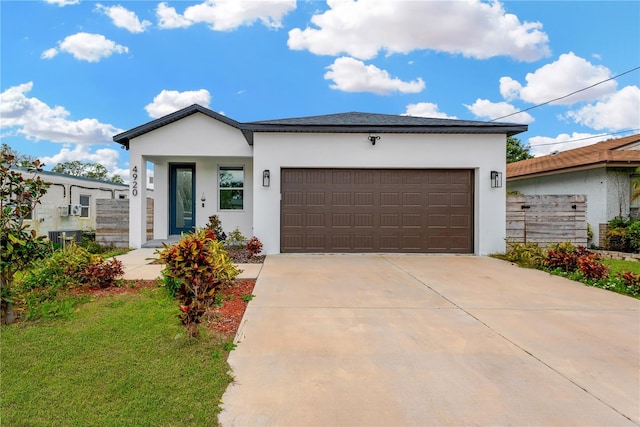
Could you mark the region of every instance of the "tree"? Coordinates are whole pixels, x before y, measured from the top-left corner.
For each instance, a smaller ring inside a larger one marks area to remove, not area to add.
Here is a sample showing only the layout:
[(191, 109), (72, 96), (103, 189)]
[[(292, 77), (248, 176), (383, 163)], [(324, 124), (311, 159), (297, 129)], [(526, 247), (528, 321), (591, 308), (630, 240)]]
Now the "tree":
[[(0, 155), (0, 250), (0, 285), (1, 323), (6, 324), (13, 323), (15, 318), (13, 310), (12, 295), (11, 291), (16, 272), (28, 267), (33, 261), (42, 257), (46, 254), (46, 245), (43, 237), (38, 237), (35, 230), (28, 231), (23, 219), (29, 216), (47, 190), (50, 184), (42, 180), (38, 174), (43, 166), (39, 160), (23, 161), (3, 149)], [(18, 166), (24, 168), (27, 172), (15, 170)]]
[(74, 161), (64, 162), (58, 164), (52, 168), (52, 172), (62, 173), (68, 175), (89, 178), (117, 183), (125, 183), (120, 175), (114, 175), (109, 178), (109, 173), (106, 167), (99, 163), (85, 162), (76, 160)]
[(535, 157), (529, 153), (530, 147), (529, 145), (524, 145), (519, 139), (512, 136), (508, 136), (506, 144), (506, 162), (511, 163), (532, 158)]
[(1, 150), (2, 154), (13, 156), (15, 159), (15, 165), (18, 167), (25, 167), (31, 163), (33, 163), (37, 158), (31, 155), (21, 154), (16, 150), (11, 147), (5, 143), (2, 143)]

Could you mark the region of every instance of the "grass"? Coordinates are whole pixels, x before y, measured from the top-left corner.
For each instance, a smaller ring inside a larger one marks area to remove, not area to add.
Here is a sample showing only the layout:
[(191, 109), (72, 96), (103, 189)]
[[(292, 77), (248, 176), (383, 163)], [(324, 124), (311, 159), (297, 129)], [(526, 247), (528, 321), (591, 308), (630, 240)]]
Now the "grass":
[(133, 294), (99, 298), (78, 307), (70, 320), (31, 322), (2, 327), (0, 339), (2, 391), (0, 403), (3, 425), (38, 426), (121, 426), (125, 425), (182, 426), (216, 425), (222, 394), (231, 380), (222, 338), (204, 334), (198, 339), (187, 339), (177, 317), (177, 307), (160, 288)]
[(610, 268), (613, 274), (617, 273), (632, 272), (640, 275), (640, 262), (636, 261), (621, 260), (615, 259), (603, 259), (602, 262)]

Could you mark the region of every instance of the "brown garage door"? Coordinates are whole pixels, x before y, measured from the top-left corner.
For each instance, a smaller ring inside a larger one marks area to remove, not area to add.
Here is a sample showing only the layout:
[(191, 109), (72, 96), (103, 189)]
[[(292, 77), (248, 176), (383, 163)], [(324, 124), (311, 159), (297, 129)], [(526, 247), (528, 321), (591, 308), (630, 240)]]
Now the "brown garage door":
[(281, 251), (286, 253), (301, 252), (406, 252), (473, 253), (473, 172), (469, 170), (401, 170), (337, 169), (282, 169), (281, 241)]

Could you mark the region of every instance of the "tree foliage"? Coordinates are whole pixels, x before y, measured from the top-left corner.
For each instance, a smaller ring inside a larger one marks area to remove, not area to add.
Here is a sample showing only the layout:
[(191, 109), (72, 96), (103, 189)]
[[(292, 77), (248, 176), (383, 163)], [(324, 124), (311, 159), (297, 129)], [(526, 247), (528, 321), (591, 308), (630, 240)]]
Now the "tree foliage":
[[(12, 323), (14, 319), (11, 289), (16, 272), (25, 268), (33, 261), (42, 257), (46, 252), (46, 245), (43, 237), (37, 237), (35, 230), (27, 230), (27, 225), (23, 222), (32, 212), (49, 187), (49, 183), (42, 180), (38, 174), (43, 166), (39, 160), (27, 161), (3, 150), (0, 154), (0, 248), (0, 281), (1, 315), (2, 323)], [(22, 171), (16, 170), (15, 167), (23, 167)]]
[(22, 154), (5, 143), (3, 143), (0, 149), (3, 155), (13, 156), (15, 164), (15, 166), (20, 167), (27, 167), (29, 164), (34, 162), (37, 158), (31, 155)]
[(99, 163), (85, 162), (76, 160), (74, 161), (62, 162), (52, 168), (52, 172), (62, 173), (68, 175), (88, 178), (117, 183), (122, 183), (124, 182), (121, 176), (117, 175), (109, 176), (109, 172), (106, 167)]
[(519, 139), (512, 136), (508, 136), (506, 144), (506, 163), (511, 163), (532, 158), (534, 157), (529, 151), (531, 146), (527, 145), (524, 145)]

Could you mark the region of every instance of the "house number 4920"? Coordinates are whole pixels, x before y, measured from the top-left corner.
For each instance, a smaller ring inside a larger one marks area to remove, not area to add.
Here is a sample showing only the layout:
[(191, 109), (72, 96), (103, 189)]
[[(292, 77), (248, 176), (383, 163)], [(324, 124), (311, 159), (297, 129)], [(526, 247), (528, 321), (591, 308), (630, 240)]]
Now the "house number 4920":
[(132, 180), (131, 184), (132, 186), (131, 188), (132, 196), (137, 196), (138, 194), (138, 167), (134, 166), (132, 170), (132, 174), (131, 176)]

